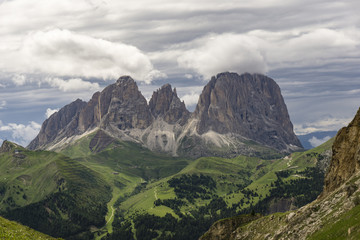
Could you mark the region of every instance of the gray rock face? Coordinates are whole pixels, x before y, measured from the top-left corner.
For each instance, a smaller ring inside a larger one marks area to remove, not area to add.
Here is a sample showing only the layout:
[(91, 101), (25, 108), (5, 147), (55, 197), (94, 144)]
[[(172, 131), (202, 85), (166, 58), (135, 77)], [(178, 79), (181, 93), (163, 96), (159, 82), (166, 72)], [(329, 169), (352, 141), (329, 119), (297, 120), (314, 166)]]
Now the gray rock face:
[(301, 147), (301, 144), (293, 132), (293, 126), (291, 122), (279, 87), (274, 80), (263, 75), (255, 74), (247, 74), (239, 75), (235, 73), (221, 73), (211, 79), (211, 80), (204, 88), (194, 113), (195, 117), (199, 119), (197, 126), (197, 133), (203, 134), (211, 130), (222, 134), (231, 133), (235, 133), (247, 138), (272, 147), (279, 150), (286, 149), (287, 145), (291, 144), (295, 146)]
[(141, 129), (145, 129), (152, 123), (153, 119), (149, 108), (147, 104), (146, 100), (140, 92), (134, 80), (131, 77), (126, 76), (119, 78), (116, 83), (107, 87), (101, 92), (96, 92), (88, 103), (78, 100), (64, 107), (58, 112), (49, 117), (43, 124), (39, 134), (28, 146), (29, 149), (48, 148), (48, 144), (52, 145), (67, 137), (71, 137), (75, 135), (80, 135), (88, 131), (97, 127), (105, 127), (111, 124), (122, 130), (136, 128)]
[(172, 90), (171, 86), (170, 84), (166, 84), (153, 93), (152, 97), (149, 103), (150, 110), (155, 118), (160, 117), (167, 123), (172, 124), (178, 123), (183, 126), (187, 121), (190, 115), (189, 111), (186, 108), (184, 103), (177, 97), (176, 89)]
[(330, 193), (339, 187), (349, 179), (356, 173), (360, 171), (360, 107), (357, 113), (352, 121), (348, 126), (341, 129), (337, 134), (334, 142), (332, 148), (332, 159), (327, 173), (325, 179), (325, 183), (324, 190), (322, 194), (323, 197)]
[[(302, 147), (294, 133), (279, 87), (273, 80), (262, 75), (250, 74), (239, 75), (235, 73), (222, 73), (213, 78), (204, 88), (194, 114), (190, 113), (169, 84), (163, 86), (153, 93), (149, 105), (139, 90), (134, 80), (128, 76), (121, 77), (117, 82), (94, 94), (88, 103), (78, 100), (66, 106), (45, 121), (38, 136), (29, 145), (29, 149), (56, 149), (72, 142), (96, 129), (105, 131), (94, 140), (93, 145), (102, 146), (99, 142), (105, 136), (140, 143), (152, 150), (166, 152), (175, 155), (180, 154), (195, 158), (202, 156), (235, 156), (239, 154), (251, 155), (255, 151), (252, 146), (259, 144), (281, 151), (291, 151), (293, 146)], [(252, 139), (251, 145), (245, 142)], [(106, 137), (107, 143), (112, 141)]]
[(94, 94), (92, 98), (79, 116), (79, 130), (83, 132), (91, 128), (98, 126), (105, 126), (109, 124), (115, 125), (120, 129), (125, 130), (123, 129), (138, 128), (143, 129), (149, 126), (152, 122), (152, 117), (148, 106), (146, 100), (140, 92), (134, 80), (131, 77), (126, 76), (119, 78), (116, 83), (107, 87), (100, 93), (98, 92)]
[(67, 105), (44, 121), (40, 131), (36, 138), (29, 144), (28, 148), (33, 150), (53, 142), (56, 138), (60, 138), (69, 137), (80, 133), (78, 130), (78, 117), (81, 110), (85, 108), (86, 102), (79, 99)]

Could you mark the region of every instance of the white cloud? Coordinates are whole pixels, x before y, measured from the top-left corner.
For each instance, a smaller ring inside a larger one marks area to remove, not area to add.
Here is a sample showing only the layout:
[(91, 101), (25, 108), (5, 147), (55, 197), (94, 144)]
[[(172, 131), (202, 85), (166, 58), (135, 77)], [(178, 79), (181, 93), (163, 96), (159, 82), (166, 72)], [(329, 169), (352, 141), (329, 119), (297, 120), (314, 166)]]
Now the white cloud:
[(259, 31), (253, 31), (248, 34), (254, 36), (262, 40), (262, 49), (266, 52), (270, 67), (271, 68), (287, 67), (294, 66), (298, 67), (303, 66), (309, 66), (320, 65), (340, 59), (344, 56), (348, 56), (355, 53), (360, 54), (356, 49), (358, 44), (359, 38), (356, 34), (360, 30), (354, 29), (351, 31), (341, 30), (326, 28), (314, 28), (316, 29), (298, 30), (300, 31), (290, 30), (281, 32)]
[(203, 76), (208, 79), (220, 72), (229, 71), (243, 73), (243, 72), (256, 73), (265, 73), (267, 69), (265, 58), (259, 47), (250, 36), (227, 33), (229, 34), (213, 35), (207, 36), (190, 43), (190, 44), (195, 46), (189, 50), (186, 50), (178, 59), (179, 66), (185, 68), (192, 69)]
[(337, 131), (341, 128), (348, 125), (352, 119), (353, 118), (333, 118), (329, 117), (329, 118), (318, 120), (320, 121), (308, 122), (310, 123), (296, 124), (294, 126), (294, 130), (297, 135), (303, 135), (308, 134), (313, 132), (326, 131)]
[(194, 92), (189, 93), (191, 94), (187, 94), (179, 98), (181, 99), (181, 100), (185, 102), (186, 106), (189, 107), (197, 104), (199, 99), (199, 94)]
[(53, 114), (59, 111), (59, 109), (55, 109), (47, 108), (45, 115), (46, 118), (48, 118)]
[(329, 140), (330, 139), (332, 138), (329, 136), (327, 136), (321, 139), (319, 139), (314, 136), (312, 138), (307, 141), (314, 147), (316, 147)]
[(100, 87), (98, 83), (93, 83), (85, 81), (79, 78), (70, 79), (66, 80), (59, 78), (47, 78), (43, 81), (46, 82), (51, 86), (55, 88), (57, 88), (64, 92), (78, 91), (82, 91), (87, 90), (93, 92), (100, 90)]
[[(165, 75), (154, 68), (149, 58), (137, 48), (133, 46), (121, 43), (116, 43), (102, 39), (80, 34), (66, 30), (54, 29), (47, 31), (37, 31), (27, 35), (24, 40), (19, 51), (13, 51), (8, 64), (7, 69), (29, 73), (41, 73), (50, 74), (56, 76), (69, 76), (90, 78), (91, 77), (106, 79), (115, 79), (122, 75), (132, 75), (136, 80), (150, 83), (152, 79), (157, 78), (165, 77)], [(21, 85), (25, 83), (25, 79), (23, 75), (17, 75), (12, 79), (16, 84)]]
[(17, 86), (21, 86), (25, 84), (26, 80), (26, 76), (22, 74), (15, 74), (12, 79), (12, 80)]
[(360, 33), (359, 29), (340, 30), (324, 28), (318, 28), (307, 30), (291, 30), (276, 32), (261, 30), (256, 30), (241, 34), (230, 33), (214, 34), (199, 38), (180, 46), (183, 50), (176, 51), (172, 50), (167, 54), (163, 54), (163, 56), (169, 55), (178, 56), (177, 60), (180, 67), (191, 69), (208, 79), (219, 72), (230, 71), (241, 73), (247, 72), (252, 73), (265, 73), (269, 70), (273, 70), (278, 68), (322, 65), (336, 61), (346, 56), (360, 56), (360, 51), (358, 50), (360, 38)]
[(183, 76), (187, 79), (192, 79), (195, 77), (191, 74), (186, 74)]
[(41, 127), (41, 125), (33, 121), (30, 121), (28, 125), (12, 123), (5, 125), (1, 122), (0, 123), (0, 132), (2, 131), (6, 131), (11, 133), (12, 138), (11, 140), (23, 146), (26, 146), (30, 141), (34, 139), (39, 132)]

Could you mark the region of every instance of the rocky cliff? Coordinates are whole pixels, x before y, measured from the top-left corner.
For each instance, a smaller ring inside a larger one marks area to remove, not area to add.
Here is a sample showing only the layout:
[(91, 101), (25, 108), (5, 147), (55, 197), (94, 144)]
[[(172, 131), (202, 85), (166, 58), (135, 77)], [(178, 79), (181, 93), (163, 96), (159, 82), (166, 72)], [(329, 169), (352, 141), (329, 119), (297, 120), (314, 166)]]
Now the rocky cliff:
[(345, 182), (357, 172), (360, 170), (360, 108), (352, 121), (348, 126), (343, 128), (337, 133), (332, 149), (333, 154), (332, 158), (327, 175), (326, 174), (323, 196), (333, 191)]
[(170, 124), (180, 123), (182, 126), (186, 123), (190, 115), (189, 111), (185, 108), (185, 103), (180, 100), (177, 95), (175, 88), (173, 91), (170, 84), (166, 84), (154, 92), (149, 102), (149, 106), (152, 113), (155, 118), (162, 118), (166, 122)]
[(221, 73), (211, 79), (211, 81), (205, 86), (200, 98), (194, 114), (199, 120), (197, 127), (197, 133), (203, 134), (209, 131), (214, 131), (221, 134), (234, 133), (274, 148), (280, 150), (286, 149), (290, 145), (301, 147), (301, 144), (293, 132), (293, 126), (291, 122), (279, 87), (274, 80), (263, 75), (257, 74), (247, 74), (239, 75), (235, 73)]
[(88, 105), (83, 101), (77, 98), (77, 100), (65, 106), (60, 110), (52, 115), (46, 120), (44, 122), (39, 133), (34, 140), (32, 140), (28, 147), (30, 149), (36, 149), (43, 146), (56, 142), (64, 138), (69, 137), (76, 135), (81, 134), (81, 131), (78, 131), (78, 119), (80, 112)]
[[(111, 142), (108, 137), (121, 140), (138, 142), (152, 150), (195, 157), (214, 155), (221, 156), (234, 156), (240, 154), (251, 155), (263, 150), (263, 146), (267, 149), (287, 152), (301, 148), (301, 144), (295, 136), (280, 89), (273, 79), (257, 74), (250, 74), (222, 73), (213, 78), (204, 88), (195, 111), (192, 115), (177, 95), (176, 91), (168, 83), (154, 92), (148, 104), (132, 78), (128, 76), (121, 77), (116, 83), (110, 85), (100, 92), (95, 93), (88, 103), (78, 100), (66, 106), (45, 121), (38, 136), (29, 145), (29, 149), (58, 149), (75, 141), (85, 134), (101, 129), (102, 133), (96, 135), (96, 142), (101, 142), (101, 136), (106, 138), (106, 142)], [(107, 146), (102, 144), (102, 148)]]

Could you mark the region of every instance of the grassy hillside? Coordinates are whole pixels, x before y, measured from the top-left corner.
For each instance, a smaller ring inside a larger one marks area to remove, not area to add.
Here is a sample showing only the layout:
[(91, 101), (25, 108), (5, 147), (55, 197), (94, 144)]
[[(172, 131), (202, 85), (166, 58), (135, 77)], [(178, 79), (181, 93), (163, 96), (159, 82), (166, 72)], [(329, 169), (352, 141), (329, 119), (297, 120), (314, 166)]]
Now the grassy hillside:
[(58, 237), (69, 237), (77, 234), (77, 239), (82, 238), (87, 238), (90, 233), (90, 226), (102, 226), (105, 222), (104, 216), (107, 212), (107, 208), (106, 203), (111, 199), (111, 188), (99, 174), (78, 162), (71, 159), (63, 155), (52, 152), (40, 151), (30, 151), (11, 143), (7, 142), (6, 151), (0, 152), (0, 171), (1, 175), (0, 184), (0, 213), (8, 219), (15, 220), (42, 232)]
[(56, 239), (49, 236), (34, 230), (28, 227), (24, 226), (12, 221), (10, 221), (1, 217), (0, 218), (0, 239), (6, 240), (10, 240), (14, 239), (19, 240), (32, 240), (36, 239), (41, 240), (49, 240)]
[[(196, 239), (199, 235), (186, 236), (182, 235), (184, 231), (188, 233), (190, 227), (196, 232), (200, 232), (203, 226), (210, 226), (212, 222), (222, 217), (226, 217), (253, 210), (259, 211), (260, 207), (269, 209), (281, 193), (286, 198), (293, 198), (297, 200), (292, 204), (303, 204), (313, 200), (322, 189), (322, 178), (324, 173), (320, 166), (324, 165), (328, 158), (332, 140), (318, 147), (305, 152), (294, 153), (286, 157), (275, 160), (264, 160), (259, 158), (241, 156), (231, 159), (213, 157), (201, 158), (189, 163), (184, 169), (174, 175), (163, 178), (158, 181), (153, 180), (138, 186), (136, 194), (131, 194), (121, 200), (115, 215), (113, 235), (104, 239), (114, 239), (124, 233), (136, 232), (137, 239), (153, 234), (153, 238), (168, 239), (175, 239), (180, 236), (190, 239)], [(167, 227), (166, 221), (177, 225), (176, 230)], [(292, 191), (284, 193), (280, 191), (288, 186)], [(152, 221), (160, 222), (157, 226), (150, 225)], [(310, 189), (312, 181), (317, 184), (312, 187), (320, 189)], [(125, 225), (127, 221), (131, 221), (133, 225)], [(198, 222), (203, 223), (201, 227)], [(187, 224), (191, 222), (191, 227)]]
[[(236, 224), (236, 218), (226, 219), (217, 223), (217, 229), (222, 229), (221, 233), (229, 235), (229, 238), (250, 239), (262, 240), (263, 239), (301, 239), (318, 240), (359, 239), (360, 235), (360, 174), (358, 172), (343, 185), (329, 195), (315, 201), (297, 210), (289, 212), (272, 214), (255, 220), (245, 225)], [(215, 234), (215, 238), (218, 233), (213, 227), (208, 233), (204, 235), (202, 239), (209, 239), (205, 237)]]
[[(131, 239), (135, 236), (139, 239), (146, 237), (164, 239), (195, 239), (205, 232), (212, 223), (218, 219), (252, 211), (260, 211), (271, 208), (276, 209), (276, 202), (281, 194), (287, 199), (294, 198), (293, 206), (310, 200), (318, 190), (304, 192), (293, 186), (305, 186), (310, 182), (314, 182), (317, 168), (321, 173), (326, 169), (331, 141), (309, 151), (296, 153), (278, 159), (240, 156), (230, 159), (215, 157), (205, 157), (194, 160), (185, 159), (152, 152), (135, 143), (116, 141), (107, 139), (107, 145), (99, 145), (101, 141), (93, 142), (95, 133), (79, 140), (74, 144), (62, 150), (61, 154), (43, 151), (29, 151), (15, 145), (8, 151), (0, 153), (0, 208), (2, 215), (10, 217), (34, 228), (55, 236), (61, 236), (70, 239), (86, 239), (94, 235), (98, 239)], [(286, 187), (293, 190), (284, 193)]]

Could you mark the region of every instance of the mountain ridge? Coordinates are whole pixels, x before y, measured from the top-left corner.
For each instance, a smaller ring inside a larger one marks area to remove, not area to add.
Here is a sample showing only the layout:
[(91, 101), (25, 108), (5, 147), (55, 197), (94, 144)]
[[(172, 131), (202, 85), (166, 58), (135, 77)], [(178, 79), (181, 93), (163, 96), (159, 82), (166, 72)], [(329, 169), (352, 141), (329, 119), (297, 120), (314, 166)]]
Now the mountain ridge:
[[(251, 74), (222, 73), (214, 77), (204, 88), (194, 113), (190, 113), (177, 95), (176, 89), (172, 90), (171, 84), (166, 84), (154, 92), (148, 104), (139, 90), (135, 81), (130, 76), (124, 76), (100, 92), (95, 93), (88, 103), (78, 100), (66, 106), (44, 122), (39, 134), (29, 145), (28, 149), (49, 149), (56, 150), (97, 129), (101, 129), (115, 139), (137, 142), (154, 151), (165, 152), (174, 156), (181, 155), (197, 157), (216, 154), (220, 156), (226, 154), (236, 155), (241, 154), (253, 155), (258, 151), (254, 145), (261, 145), (279, 152), (289, 152), (303, 148), (295, 135), (280, 89), (274, 80), (263, 75)], [(217, 150), (224, 147), (230, 150), (225, 153)], [(249, 145), (249, 140), (254, 142)]]

